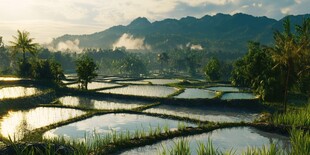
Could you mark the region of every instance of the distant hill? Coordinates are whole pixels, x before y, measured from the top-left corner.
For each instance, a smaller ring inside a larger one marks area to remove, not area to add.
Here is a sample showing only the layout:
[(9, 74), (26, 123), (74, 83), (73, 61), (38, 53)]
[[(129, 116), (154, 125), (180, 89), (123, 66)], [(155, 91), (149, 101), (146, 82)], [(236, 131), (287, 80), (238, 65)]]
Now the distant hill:
[[(213, 16), (207, 15), (201, 18), (185, 17), (178, 20), (176, 19), (167, 19), (160, 21), (156, 21), (152, 23), (146, 18), (139, 17), (126, 26), (115, 26), (100, 32), (88, 35), (64, 35), (53, 40), (52, 44), (56, 49), (60, 42), (65, 42), (69, 40), (73, 41), (77, 39), (79, 40), (78, 46), (81, 48), (98, 48), (109, 49), (116, 47), (124, 46), (128, 49), (148, 50), (159, 51), (164, 51), (169, 49), (189, 47), (193, 49), (204, 49), (213, 52), (221, 51), (224, 52), (246, 52), (247, 41), (258, 41), (264, 44), (271, 44), (273, 39), (273, 31), (282, 29), (282, 19), (278, 21), (277, 20), (265, 17), (255, 17), (250, 15), (238, 13), (239, 14), (232, 15), (222, 14), (220, 13)], [(305, 17), (309, 18), (310, 14), (304, 15), (290, 16), (293, 25), (300, 24)]]

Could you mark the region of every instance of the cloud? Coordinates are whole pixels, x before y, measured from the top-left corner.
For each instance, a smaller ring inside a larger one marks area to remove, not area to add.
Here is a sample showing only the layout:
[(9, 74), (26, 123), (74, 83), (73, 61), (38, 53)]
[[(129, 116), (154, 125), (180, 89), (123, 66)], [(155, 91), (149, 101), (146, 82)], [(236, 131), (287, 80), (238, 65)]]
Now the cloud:
[(205, 15), (213, 15), (217, 13), (225, 13), (232, 14), (238, 12), (250, 14), (256, 16), (265, 16), (277, 19), (281, 19), (288, 14), (302, 14), (309, 13), (310, 4), (310, 0), (288, 0), (282, 1), (260, 0), (171, 0), (115, 0), (111, 1), (103, 0), (52, 0), (2, 0), (0, 7), (0, 34), (5, 39), (15, 35), (17, 29), (24, 29), (28, 31), (40, 42), (45, 42), (64, 34), (82, 34), (102, 31), (112, 26), (119, 25), (127, 25), (134, 19), (138, 17), (146, 17), (151, 21), (155, 21), (162, 20), (166, 18), (181, 18), (187, 16), (201, 17)]
[(125, 33), (119, 38), (120, 39), (113, 44), (113, 49), (120, 47), (124, 47), (129, 50), (143, 50), (147, 49), (148, 50), (152, 48), (148, 45), (144, 43), (144, 38), (135, 38), (133, 35)]
[(79, 53), (83, 52), (83, 48), (82, 50), (79, 46), (80, 41), (77, 39), (73, 40), (72, 42), (72, 40), (68, 40), (63, 42), (59, 42), (56, 46), (57, 47), (53, 47), (53, 46), (49, 44), (45, 45), (45, 47), (49, 49), (49, 50), (54, 52), (59, 51), (65, 52), (66, 51), (74, 52)]

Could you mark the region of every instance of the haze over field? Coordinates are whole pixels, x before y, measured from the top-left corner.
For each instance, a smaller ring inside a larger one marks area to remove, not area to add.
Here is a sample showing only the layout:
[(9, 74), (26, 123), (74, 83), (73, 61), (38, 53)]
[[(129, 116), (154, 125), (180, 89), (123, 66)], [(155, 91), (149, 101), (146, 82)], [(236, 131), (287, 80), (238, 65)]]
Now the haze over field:
[[(82, 0), (68, 0), (64, 1), (58, 0), (53, 1), (45, 0), (1, 0), (0, 11), (0, 35), (3, 36), (5, 43), (11, 39), (18, 29), (31, 31), (32, 37), (36, 38), (36, 42), (43, 43), (49, 42), (54, 38), (67, 34), (89, 34), (101, 31), (116, 25), (128, 25), (130, 22), (138, 17), (146, 17), (152, 22), (169, 18), (174, 18), (179, 19), (183, 17), (190, 16), (200, 18), (205, 15), (214, 15), (217, 13), (234, 14), (239, 12), (257, 16), (265, 16), (279, 20), (286, 15), (304, 14), (309, 12), (310, 5), (310, 1), (306, 0), (289, 0), (281, 1), (259, 0), (195, 0), (191, 1), (183, 0), (168, 0), (164, 1), (152, 0), (116, 0), (112, 1), (102, 0), (94, 0), (90, 1)], [(114, 44), (124, 44), (131, 38), (130, 34), (125, 34), (120, 42)], [(142, 49), (149, 48), (147, 45), (141, 44), (141, 40), (137, 40), (136, 44)], [(198, 45), (192, 48), (200, 48)], [(73, 39), (72, 45), (76, 44)]]

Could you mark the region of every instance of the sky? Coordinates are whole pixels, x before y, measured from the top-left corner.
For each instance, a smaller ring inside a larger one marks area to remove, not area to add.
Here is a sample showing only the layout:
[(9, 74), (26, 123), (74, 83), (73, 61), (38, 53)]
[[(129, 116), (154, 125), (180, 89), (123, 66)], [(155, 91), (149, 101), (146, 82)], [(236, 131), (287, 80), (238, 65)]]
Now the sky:
[(18, 30), (25, 30), (30, 32), (32, 38), (35, 38), (35, 41), (41, 43), (48, 43), (54, 38), (67, 34), (90, 34), (96, 32), (102, 31), (112, 26), (121, 25), (127, 25), (133, 20), (138, 17), (146, 17), (152, 22), (168, 18), (174, 18), (179, 19), (183, 17), (190, 16), (200, 18), (205, 15), (214, 15), (218, 13), (232, 14), (239, 13), (244, 13), (256, 16), (265, 16), (279, 20), (287, 15), (293, 15), (310, 13), (310, 0), (0, 0), (0, 34), (3, 38), (5, 43), (12, 39), (12, 35), (16, 35)]

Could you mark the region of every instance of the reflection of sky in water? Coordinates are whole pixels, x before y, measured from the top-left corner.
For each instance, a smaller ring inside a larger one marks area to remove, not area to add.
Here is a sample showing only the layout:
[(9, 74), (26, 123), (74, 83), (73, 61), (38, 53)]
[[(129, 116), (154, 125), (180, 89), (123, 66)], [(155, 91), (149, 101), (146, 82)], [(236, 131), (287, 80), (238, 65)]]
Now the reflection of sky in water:
[(125, 100), (113, 100), (109, 99), (101, 100), (97, 100), (84, 97), (79, 97), (69, 96), (65, 96), (67, 97), (62, 97), (59, 99), (62, 103), (63, 105), (76, 107), (76, 106), (88, 108), (99, 109), (115, 110), (118, 109), (130, 109), (137, 108), (144, 105), (148, 104), (149, 103), (135, 101)]
[(254, 99), (257, 97), (250, 93), (226, 93), (222, 95), (221, 99), (224, 100), (239, 99)]
[(200, 89), (194, 88), (189, 88), (185, 89), (185, 91), (177, 96), (174, 97), (176, 98), (214, 98), (216, 95), (216, 93), (212, 91)]
[(22, 78), (12, 77), (0, 77), (0, 81), (15, 81), (24, 80)]
[(118, 94), (131, 95), (142, 96), (161, 97), (165, 97), (175, 92), (177, 89), (172, 87), (162, 86), (157, 86), (139, 85), (130, 85), (130, 86), (119, 88), (104, 90), (103, 90), (99, 92), (107, 93)]
[[(208, 138), (212, 139), (213, 146), (223, 152), (229, 151), (231, 148), (236, 154), (240, 154), (244, 151), (246, 151), (247, 147), (257, 147), (261, 148), (264, 144), (265, 145), (269, 146), (271, 141), (284, 148), (286, 148), (289, 144), (289, 140), (287, 137), (276, 134), (273, 134), (260, 131), (250, 127), (236, 127), (228, 129), (219, 129), (212, 132), (186, 137), (184, 138), (190, 142), (191, 154), (197, 154), (196, 149), (198, 146), (198, 142), (202, 142), (206, 144), (208, 142)], [(180, 141), (182, 137), (178, 137), (171, 140), (166, 140), (155, 144), (142, 147), (135, 148), (125, 152), (121, 155), (132, 155), (130, 154), (141, 155), (145, 154), (152, 155), (156, 155), (162, 151), (162, 146), (168, 149), (174, 146), (174, 142)]]
[(207, 89), (215, 91), (228, 92), (239, 92), (240, 91), (239, 88), (235, 87), (211, 87), (207, 88)]
[(38, 89), (34, 87), (27, 87), (17, 86), (15, 87), (9, 87), (1, 88), (0, 91), (0, 99), (11, 98), (15, 98), (34, 95), (37, 93), (41, 93), (42, 92)]
[[(96, 133), (106, 133), (110, 132), (114, 130), (118, 132), (130, 131), (132, 133), (137, 130), (142, 130), (149, 131), (150, 125), (154, 129), (159, 125), (160, 127), (167, 126), (167, 125), (171, 128), (177, 128), (179, 121), (168, 119), (164, 119), (156, 117), (142, 115), (130, 114), (107, 114), (105, 115), (97, 116), (84, 120), (74, 123), (69, 124), (49, 131), (44, 134), (44, 137), (51, 137), (66, 136), (70, 138), (77, 139), (81, 139), (85, 138), (85, 134), (88, 135), (92, 134), (95, 130)], [(188, 123), (189, 126), (194, 126), (196, 125)]]
[(163, 85), (171, 83), (176, 83), (180, 82), (180, 80), (174, 79), (146, 79), (142, 81), (151, 82), (152, 84), (159, 85)]
[(13, 139), (14, 135), (17, 140), (22, 138), (25, 133), (34, 129), (46, 126), (62, 121), (85, 114), (86, 113), (79, 110), (70, 109), (52, 108), (43, 107), (39, 107), (30, 110), (18, 111), (10, 111), (7, 115), (3, 116), (0, 122), (0, 129), (2, 136), (8, 138), (10, 135)]
[(148, 82), (146, 81), (117, 81), (117, 83), (126, 84), (148, 84)]
[[(92, 83), (88, 83), (88, 89), (95, 89), (106, 88), (118, 86), (122, 86), (121, 85), (112, 83), (96, 82), (90, 82)], [(78, 88), (79, 84), (77, 83), (75, 84), (71, 84), (67, 85), (67, 87), (72, 88)]]
[(183, 117), (187, 117), (195, 119), (198, 119), (202, 121), (224, 122), (239, 122), (243, 121), (246, 122), (250, 122), (254, 121), (255, 118), (257, 118), (258, 114), (248, 112), (240, 110), (229, 108), (225, 108), (221, 107), (221, 108), (210, 107), (206, 107), (202, 106), (197, 107), (191, 106), (193, 107), (172, 106), (166, 105), (161, 105), (156, 107), (145, 110), (144, 111), (144, 112), (151, 113), (164, 114), (178, 116)]

